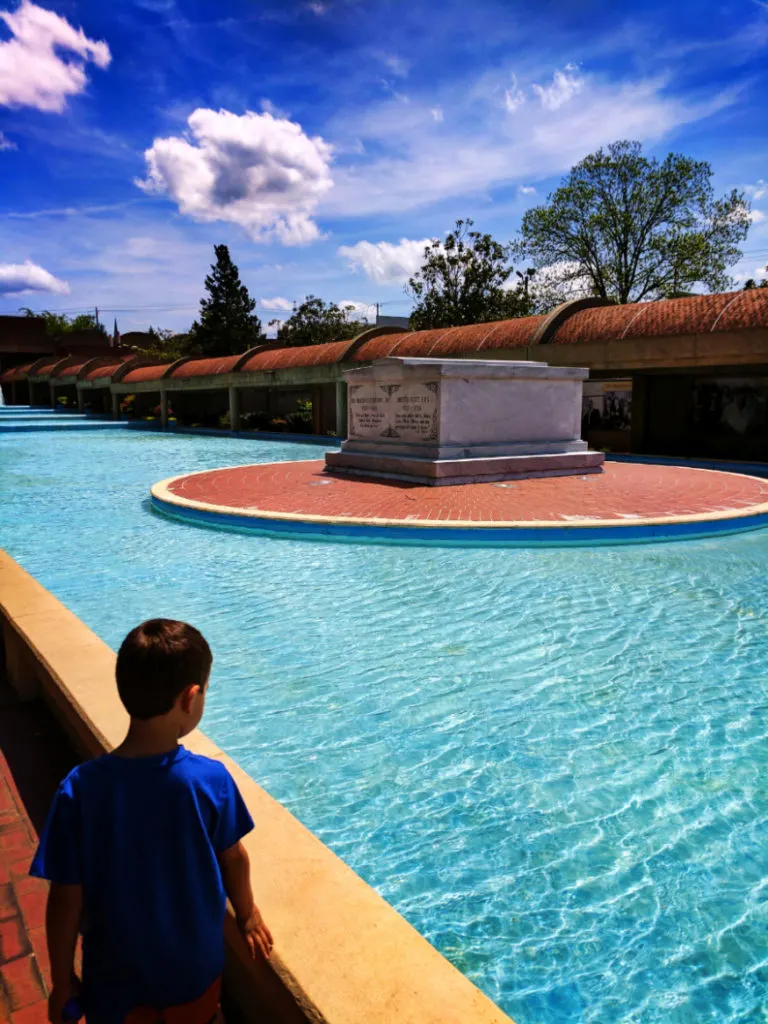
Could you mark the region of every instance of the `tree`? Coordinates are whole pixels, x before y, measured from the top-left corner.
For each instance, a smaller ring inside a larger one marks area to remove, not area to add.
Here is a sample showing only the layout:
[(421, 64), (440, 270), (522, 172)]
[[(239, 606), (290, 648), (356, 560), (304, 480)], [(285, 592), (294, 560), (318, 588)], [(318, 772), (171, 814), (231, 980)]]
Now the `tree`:
[(455, 228), (444, 240), (435, 239), (425, 248), (422, 268), (409, 281), (406, 290), (417, 302), (409, 320), (413, 329), (426, 329), (479, 323), (521, 316), (533, 311), (529, 285), (534, 271), (518, 272), (518, 283), (511, 289), (507, 284), (514, 271), (510, 264), (511, 246), (503, 246), (489, 235), (472, 230), (473, 220), (457, 220)]
[(366, 328), (366, 324), (349, 318), (354, 309), (353, 305), (342, 308), (332, 303), (326, 303), (319, 298), (309, 294), (299, 306), (295, 305), (291, 316), (283, 322), (271, 321), (278, 325), (277, 339), (280, 344), (288, 346), (313, 345), (352, 338)]
[(22, 307), (21, 311), (28, 317), (39, 317), (44, 319), (46, 323), (46, 333), (50, 336), (55, 337), (75, 331), (90, 330), (98, 330), (102, 333), (106, 333), (104, 326), (97, 320), (94, 314), (80, 314), (74, 317), (59, 313), (55, 313), (47, 310), (36, 312), (27, 307)]
[(214, 245), (216, 260), (204, 282), (210, 297), (200, 300), (200, 319), (193, 324), (190, 334), (204, 356), (228, 355), (243, 352), (263, 340), (261, 320), (253, 313), (256, 303), (240, 280), (237, 266), (233, 264), (227, 245)]
[(532, 259), (538, 268), (566, 267), (565, 278), (585, 278), (592, 295), (622, 303), (687, 294), (693, 287), (702, 285), (711, 291), (727, 290), (731, 282), (726, 270), (742, 256), (738, 245), (746, 237), (749, 225), (749, 206), (743, 193), (734, 190), (718, 200), (714, 196), (711, 165), (672, 152), (662, 161), (644, 157), (639, 142), (619, 141), (588, 156), (574, 167), (546, 204), (526, 211), (521, 226), (521, 240), (514, 250)]
[[(747, 290), (768, 288), (768, 276), (758, 281), (753, 278), (746, 279), (742, 290)], [(764, 272), (768, 274), (768, 266), (764, 268)]]
[(200, 346), (190, 334), (178, 334), (168, 329), (150, 327), (148, 333), (150, 337), (147, 343), (142, 346), (133, 346), (133, 351), (138, 355), (144, 358), (166, 363), (170, 363), (184, 357), (193, 357), (201, 355)]

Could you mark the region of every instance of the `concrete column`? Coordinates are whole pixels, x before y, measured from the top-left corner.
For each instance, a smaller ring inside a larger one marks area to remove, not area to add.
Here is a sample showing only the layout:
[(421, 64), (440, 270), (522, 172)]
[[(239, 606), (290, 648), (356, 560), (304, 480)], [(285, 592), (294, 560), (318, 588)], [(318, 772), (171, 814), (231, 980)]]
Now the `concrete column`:
[(120, 395), (115, 392), (111, 392), (111, 405), (112, 419), (116, 420), (120, 420)]
[(84, 392), (79, 387), (76, 391), (77, 395), (78, 412), (83, 414), (85, 406), (85, 400)]
[(322, 389), (318, 386), (314, 386), (311, 391), (312, 399), (313, 432), (318, 435), (322, 433), (322, 424), (323, 420), (322, 411)]
[(335, 386), (336, 390), (336, 434), (341, 438), (346, 438), (347, 434), (347, 386), (345, 381), (341, 380), (336, 382)]
[(163, 428), (167, 428), (169, 419), (168, 402), (168, 393), (165, 389), (160, 392), (161, 402), (161, 424)]
[(237, 387), (229, 387), (229, 401), (230, 429), (237, 432), (240, 428), (240, 396)]
[(648, 413), (648, 379), (645, 375), (633, 374), (632, 379), (631, 444), (630, 450), (634, 453), (645, 453)]

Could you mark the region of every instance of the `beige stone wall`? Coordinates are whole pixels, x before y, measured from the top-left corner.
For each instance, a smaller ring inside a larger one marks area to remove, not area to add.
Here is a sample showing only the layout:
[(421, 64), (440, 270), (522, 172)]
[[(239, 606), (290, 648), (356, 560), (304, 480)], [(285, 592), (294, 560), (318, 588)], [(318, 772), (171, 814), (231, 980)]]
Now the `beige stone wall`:
[[(231, 919), (227, 921), (227, 981), (247, 1021), (262, 1024), (292, 1024), (304, 1021), (359, 1024), (509, 1024), (509, 1018), (462, 975), (380, 897), (199, 730), (185, 740), (189, 749), (224, 762), (235, 778), (258, 827), (245, 841), (251, 860), (255, 895), (276, 940), (272, 963), (251, 963)], [(114, 686), (114, 652), (4, 552), (0, 551), (0, 608), (7, 669), (12, 683), (24, 697), (41, 692), (83, 756), (95, 756), (114, 747), (122, 738), (128, 722)]]

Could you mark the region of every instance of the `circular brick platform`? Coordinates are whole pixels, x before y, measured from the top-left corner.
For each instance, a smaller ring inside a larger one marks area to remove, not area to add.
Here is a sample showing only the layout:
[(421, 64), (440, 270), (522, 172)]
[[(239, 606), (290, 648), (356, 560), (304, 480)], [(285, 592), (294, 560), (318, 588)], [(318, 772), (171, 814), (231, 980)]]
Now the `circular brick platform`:
[(667, 465), (607, 462), (602, 474), (545, 478), (439, 488), (328, 475), (323, 460), (252, 465), (206, 471), (168, 479), (152, 487), (152, 507), (169, 516), (211, 526), (249, 530), (262, 534), (394, 541), (399, 543), (514, 544), (582, 544), (635, 542), (698, 537), (756, 529), (768, 525), (768, 480), (728, 472)]

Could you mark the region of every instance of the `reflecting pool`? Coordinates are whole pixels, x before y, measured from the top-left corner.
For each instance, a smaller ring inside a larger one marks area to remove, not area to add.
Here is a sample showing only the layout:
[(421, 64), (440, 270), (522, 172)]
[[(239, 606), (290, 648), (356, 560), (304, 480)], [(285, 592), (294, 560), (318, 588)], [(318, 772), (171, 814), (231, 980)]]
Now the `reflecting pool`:
[(156, 614), (187, 619), (204, 630), (216, 654), (204, 729), (520, 1024), (560, 1022), (764, 1022), (768, 991), (768, 532), (677, 544), (586, 549), (442, 549), (277, 540), (190, 527), (150, 512), (149, 485), (168, 476), (224, 465), (320, 457), (320, 446), (109, 430), (0, 433), (0, 544), (113, 647), (136, 622)]

